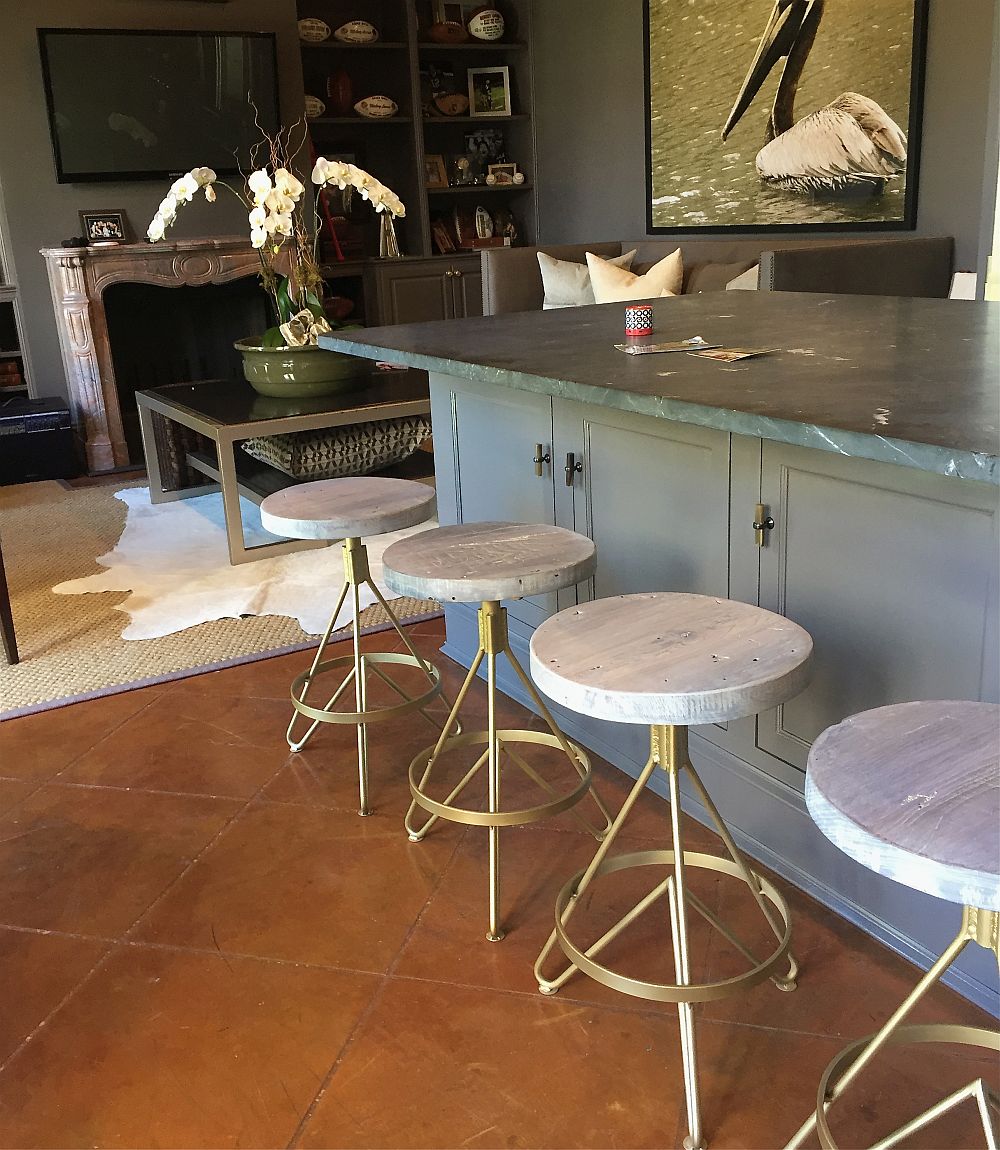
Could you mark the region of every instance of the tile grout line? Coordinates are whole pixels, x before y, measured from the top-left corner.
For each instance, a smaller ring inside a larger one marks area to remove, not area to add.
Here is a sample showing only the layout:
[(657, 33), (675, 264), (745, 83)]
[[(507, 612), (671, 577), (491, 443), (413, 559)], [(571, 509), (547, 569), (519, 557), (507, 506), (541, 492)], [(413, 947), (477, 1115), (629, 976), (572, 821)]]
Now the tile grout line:
[(467, 831), (458, 836), (453, 850), (432, 889), (428, 894), (421, 909), (401, 941), (395, 956), (389, 963), (366, 1008), (362, 1011), (340, 1049), (311, 1102), (306, 1108), (285, 1150), (294, 1150), (320, 1104), (362, 1026), (370, 1018), (391, 980), (397, 977), (394, 972), (406, 946), (424, 916), (431, 901), (440, 888), (453, 865)]

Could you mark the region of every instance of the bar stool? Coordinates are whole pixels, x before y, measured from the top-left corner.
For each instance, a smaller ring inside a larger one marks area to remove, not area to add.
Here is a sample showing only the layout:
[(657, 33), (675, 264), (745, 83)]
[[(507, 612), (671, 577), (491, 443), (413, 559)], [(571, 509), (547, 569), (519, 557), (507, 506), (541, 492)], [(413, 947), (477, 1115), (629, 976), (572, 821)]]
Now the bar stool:
[[(788, 905), (773, 885), (749, 868), (688, 756), (688, 725), (721, 722), (767, 710), (799, 693), (808, 680), (812, 650), (809, 633), (785, 618), (744, 603), (692, 594), (650, 593), (604, 598), (559, 612), (536, 629), (530, 644), (530, 667), (536, 683), (551, 699), (583, 714), (616, 722), (650, 726), (650, 756), (588, 868), (571, 877), (557, 897), (554, 928), (534, 967), (542, 993), (555, 993), (578, 970), (617, 991), (647, 1000), (678, 1003), (688, 1126), (685, 1150), (704, 1147), (699, 1099), (693, 1003), (726, 997), (770, 978), (780, 990), (794, 990), (797, 968), (789, 953), (791, 933)], [(671, 872), (585, 950), (570, 939), (567, 926), (585, 891), (601, 876), (635, 867), (670, 866)], [(676, 982), (668, 983), (633, 978), (597, 961), (596, 956), (666, 893), (668, 903)], [(759, 961), (688, 887), (686, 868), (704, 868), (743, 880), (778, 942), (773, 953)], [(666, 771), (670, 802), (671, 848), (607, 856), (656, 768)], [(687, 913), (690, 906), (753, 964), (748, 972), (714, 983), (691, 979)], [(679, 777), (684, 771), (726, 845), (730, 859), (683, 850)], [(557, 975), (545, 975), (544, 965), (557, 943), (570, 964)], [(787, 974), (775, 974), (780, 964), (787, 964)]]
[[(413, 800), (404, 822), (411, 841), (420, 841), (439, 818), (489, 828), (489, 923), (486, 939), (497, 942), (505, 936), (500, 924), (500, 828), (532, 822), (571, 808), (591, 790), (591, 766), (586, 754), (564, 736), (510, 647), (506, 611), (500, 601), (553, 592), (591, 577), (596, 565), (594, 542), (581, 535), (555, 526), (486, 522), (433, 529), (392, 544), (382, 556), (386, 582), (397, 593), (434, 598), (444, 602), (478, 602), (479, 648), (436, 743), (423, 749), (411, 762), (409, 777)], [(496, 661), (504, 653), (549, 728), (549, 733), (497, 728)], [(560, 748), (580, 777), (571, 790), (560, 795), (514, 747), (523, 743)], [(486, 745), (486, 749), (442, 802), (425, 793), (435, 767), (442, 756), (466, 746)], [(534, 806), (503, 810), (501, 806), (501, 773), (507, 758), (552, 798)], [(488, 730), (453, 734), (459, 712), (485, 658), (487, 667)], [(488, 799), (486, 811), (459, 806), (455, 801), (486, 763)], [(602, 831), (592, 831), (598, 839), (610, 825), (610, 815), (597, 795), (592, 793), (606, 823)], [(418, 806), (431, 815), (418, 827), (413, 820)]]
[[(433, 514), (435, 495), (433, 487), (413, 481), (373, 476), (321, 480), (299, 484), (267, 496), (259, 505), (264, 529), (289, 538), (343, 540), (344, 581), (332, 614), (309, 670), (295, 678), (290, 686), (293, 712), (285, 737), (292, 752), (302, 750), (321, 723), (357, 725), (360, 815), (370, 815), (367, 740), (367, 725), (424, 709), (442, 691), (439, 669), (418, 654), (371, 575), (363, 537), (403, 529), (427, 521)], [(369, 587), (409, 652), (362, 652), (360, 642), (360, 587)], [(351, 597), (353, 654), (324, 659), (338, 616), (349, 593)], [(414, 698), (381, 669), (391, 665), (419, 667), (427, 686)], [(346, 675), (321, 708), (305, 701), (315, 681), (329, 671), (346, 669)], [(367, 701), (370, 672), (403, 700), (391, 706), (369, 708)], [(337, 711), (336, 704), (353, 681), (356, 711)], [(301, 717), (312, 721), (298, 737), (294, 734)]]
[[(909, 887), (964, 907), (960, 932), (878, 1032), (848, 1046), (830, 1062), (819, 1082), (816, 1108), (787, 1146), (798, 1147), (815, 1129), (824, 1150), (837, 1150), (826, 1114), (883, 1047), (894, 1044), (948, 1042), (1000, 1051), (1000, 1031), (951, 1024), (901, 1025), (904, 1019), (971, 941), (993, 952), (1000, 963), (1000, 705), (966, 701), (920, 701), (887, 706), (857, 714), (824, 731), (811, 748), (807, 763), (806, 798), (809, 813), (820, 830), (838, 848), (865, 867)], [(1000, 1137), (989, 1112), (999, 1103), (980, 1078), (958, 1090), (879, 1141), (878, 1146), (891, 1147), (968, 1099), (977, 1103), (988, 1146), (996, 1147)]]

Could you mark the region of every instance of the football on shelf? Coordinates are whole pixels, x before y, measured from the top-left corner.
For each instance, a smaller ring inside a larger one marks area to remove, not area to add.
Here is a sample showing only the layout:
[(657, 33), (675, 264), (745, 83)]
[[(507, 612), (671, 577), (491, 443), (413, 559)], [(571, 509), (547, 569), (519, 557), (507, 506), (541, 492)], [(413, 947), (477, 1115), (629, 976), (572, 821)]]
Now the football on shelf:
[(502, 38), (505, 28), (504, 19), (500, 12), (490, 6), (478, 10), (472, 14), (468, 21), (467, 28), (473, 38), (483, 41), (496, 41)]
[(316, 97), (311, 95), (306, 95), (304, 100), (305, 106), (305, 114), (307, 118), (314, 118), (322, 116), (326, 109), (324, 103)]
[(383, 95), (371, 95), (360, 100), (353, 106), (360, 116), (367, 118), (385, 118), (393, 116), (398, 110), (398, 105), (391, 99)]
[(331, 34), (331, 29), (323, 20), (316, 18), (305, 18), (298, 21), (298, 28), (300, 39), (307, 42), (320, 42), (326, 40)]
[(338, 41), (351, 44), (367, 44), (375, 42), (379, 36), (378, 30), (369, 22), (362, 20), (352, 20), (338, 27), (333, 34)]
[(469, 97), (459, 93), (446, 93), (434, 97), (433, 102), (437, 111), (446, 116), (457, 116), (465, 114), (469, 107)]
[(451, 44), (467, 42), (469, 35), (465, 27), (460, 23), (453, 21), (444, 21), (431, 25), (428, 31), (428, 36), (431, 41), (442, 44)]

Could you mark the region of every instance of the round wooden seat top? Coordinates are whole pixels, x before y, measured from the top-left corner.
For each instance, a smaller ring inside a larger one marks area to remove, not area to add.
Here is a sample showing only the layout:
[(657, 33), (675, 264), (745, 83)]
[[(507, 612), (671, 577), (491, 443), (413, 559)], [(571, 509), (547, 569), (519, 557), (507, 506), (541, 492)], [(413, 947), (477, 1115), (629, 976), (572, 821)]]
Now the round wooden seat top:
[(530, 670), (537, 685), (554, 700), (586, 715), (626, 723), (692, 725), (733, 719), (766, 710), (796, 695), (808, 682), (812, 650), (811, 636), (800, 627), (783, 617), (748, 604), (715, 597), (674, 593), (645, 593), (604, 598), (561, 611), (544, 622), (533, 634), (530, 646)]
[(403, 529), (427, 521), (434, 513), (435, 490), (429, 485), (409, 480), (370, 476), (320, 480), (294, 485), (266, 497), (260, 505), (262, 527), (274, 534), (296, 539), (336, 539), (365, 537)]
[(555, 526), (501, 522), (480, 522), (432, 529), (392, 544), (383, 554), (383, 571), (387, 585), (398, 594), (456, 602), (482, 602), (516, 599), (558, 590), (591, 577), (596, 567), (594, 543), (585, 536)]
[(807, 763), (806, 801), (812, 819), (829, 840), (859, 863), (906, 886), (960, 904), (987, 910), (1000, 910), (1000, 705), (968, 701), (919, 701), (888, 706), (856, 714), (823, 732), (811, 748)]

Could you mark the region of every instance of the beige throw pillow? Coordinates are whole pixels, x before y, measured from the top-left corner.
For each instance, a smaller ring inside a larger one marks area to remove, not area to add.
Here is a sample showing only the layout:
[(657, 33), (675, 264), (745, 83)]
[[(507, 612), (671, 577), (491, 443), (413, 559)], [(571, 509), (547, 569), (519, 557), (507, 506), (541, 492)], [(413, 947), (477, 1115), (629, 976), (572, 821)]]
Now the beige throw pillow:
[[(544, 294), (543, 310), (586, 305), (595, 303), (589, 268), (586, 264), (556, 259), (539, 250), (537, 257), (542, 277)], [(629, 268), (636, 253), (635, 249), (606, 261), (611, 265), (625, 270)]]
[(756, 264), (731, 280), (726, 285), (726, 290), (759, 290), (759, 280), (760, 268), (759, 264)]
[(615, 267), (590, 253), (586, 255), (596, 303), (602, 303), (636, 300), (680, 294), (683, 281), (683, 266), (681, 252), (679, 247), (674, 252), (660, 260), (640, 276), (624, 269)]

